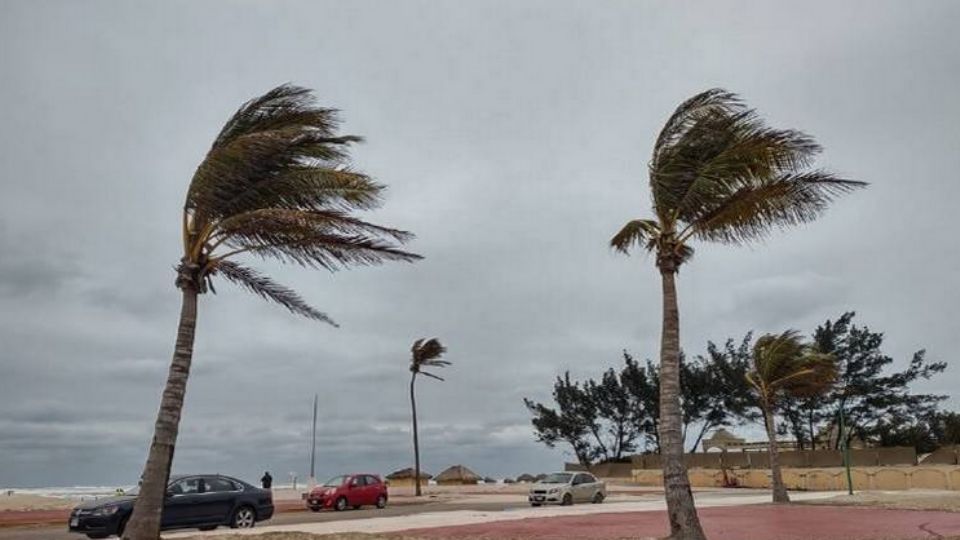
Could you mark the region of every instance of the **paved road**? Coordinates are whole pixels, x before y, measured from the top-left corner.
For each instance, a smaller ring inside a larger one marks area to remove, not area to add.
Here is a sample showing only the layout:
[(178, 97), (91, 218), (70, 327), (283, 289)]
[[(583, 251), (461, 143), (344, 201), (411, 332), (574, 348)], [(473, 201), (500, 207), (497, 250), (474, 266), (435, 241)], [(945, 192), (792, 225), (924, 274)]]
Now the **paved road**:
[[(350, 520), (380, 517), (402, 516), (425, 512), (476, 510), (483, 511), (503, 511), (528, 507), (524, 503), (487, 503), (459, 504), (429, 503), (389, 506), (383, 510), (373, 509), (350, 510), (342, 512), (324, 511), (319, 513), (307, 512), (290, 512), (277, 514), (268, 523), (272, 525), (285, 525), (314, 522), (318, 523), (341, 520)], [(0, 540), (85, 540), (86, 536), (66, 532), (66, 525), (62, 526), (52, 527), (51, 526), (0, 528)]]

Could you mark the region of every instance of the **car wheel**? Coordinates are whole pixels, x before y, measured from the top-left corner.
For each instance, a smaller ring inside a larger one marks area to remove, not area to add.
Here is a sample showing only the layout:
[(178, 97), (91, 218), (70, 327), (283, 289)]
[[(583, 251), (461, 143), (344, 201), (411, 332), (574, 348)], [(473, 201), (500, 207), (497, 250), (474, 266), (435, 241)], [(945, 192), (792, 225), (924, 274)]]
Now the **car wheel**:
[(570, 493), (566, 493), (562, 498), (562, 500), (561, 504), (565, 506), (569, 506), (573, 504), (573, 498), (571, 494)]
[(387, 503), (387, 497), (383, 495), (381, 495), (377, 498), (376, 505), (377, 509), (382, 509), (386, 507)]
[(309, 509), (314, 512), (319, 512), (321, 511), (321, 507), (319, 506), (310, 506)]
[(603, 493), (598, 491), (594, 496), (592, 500), (593, 505), (594, 504), (601, 504), (604, 500), (605, 498)]
[(248, 506), (242, 506), (235, 511), (233, 518), (231, 521), (231, 528), (251, 528), (255, 526), (256, 516), (254, 510)]
[(334, 505), (334, 509), (337, 511), (343, 511), (348, 507), (348, 502), (346, 498), (341, 496), (341, 497), (337, 499)]

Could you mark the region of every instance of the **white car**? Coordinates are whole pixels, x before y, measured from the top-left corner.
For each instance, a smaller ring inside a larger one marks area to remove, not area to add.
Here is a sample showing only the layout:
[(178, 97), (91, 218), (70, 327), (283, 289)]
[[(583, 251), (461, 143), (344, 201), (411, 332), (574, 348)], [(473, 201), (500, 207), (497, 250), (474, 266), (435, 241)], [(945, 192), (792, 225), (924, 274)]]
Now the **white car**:
[(590, 502), (596, 504), (602, 503), (606, 496), (606, 488), (605, 483), (599, 480), (591, 474), (580, 472), (562, 472), (550, 474), (542, 480), (532, 485), (529, 491), (528, 500), (532, 506), (540, 506), (544, 504), (552, 504), (571, 505), (577, 502)]

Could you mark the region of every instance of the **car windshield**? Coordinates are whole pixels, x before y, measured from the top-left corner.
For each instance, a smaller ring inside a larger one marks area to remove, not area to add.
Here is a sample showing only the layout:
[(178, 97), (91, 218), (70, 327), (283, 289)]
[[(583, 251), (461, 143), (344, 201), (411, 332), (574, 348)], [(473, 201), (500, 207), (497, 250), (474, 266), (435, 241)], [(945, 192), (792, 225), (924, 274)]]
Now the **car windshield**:
[(347, 476), (337, 476), (328, 480), (322, 484), (325, 487), (337, 487), (341, 486), (344, 482)]
[(549, 475), (540, 482), (550, 484), (562, 484), (569, 483), (569, 482), (573, 474), (565, 473), (555, 473)]

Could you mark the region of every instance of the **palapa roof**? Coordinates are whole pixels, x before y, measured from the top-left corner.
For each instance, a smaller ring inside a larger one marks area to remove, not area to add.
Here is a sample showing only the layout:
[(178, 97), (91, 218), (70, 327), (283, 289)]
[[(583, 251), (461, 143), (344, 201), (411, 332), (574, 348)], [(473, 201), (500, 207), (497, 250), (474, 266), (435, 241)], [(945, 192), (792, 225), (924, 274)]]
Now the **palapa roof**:
[(482, 480), (483, 478), (465, 466), (461, 465), (453, 465), (436, 476), (435, 481), (449, 481), (454, 480), (474, 482)]
[[(413, 479), (415, 475), (413, 468), (409, 467), (399, 470), (395, 471), (386, 476), (386, 479), (391, 480), (409, 479)], [(432, 478), (432, 475), (422, 470), (420, 472), (420, 478), (423, 479), (428, 480)]]

